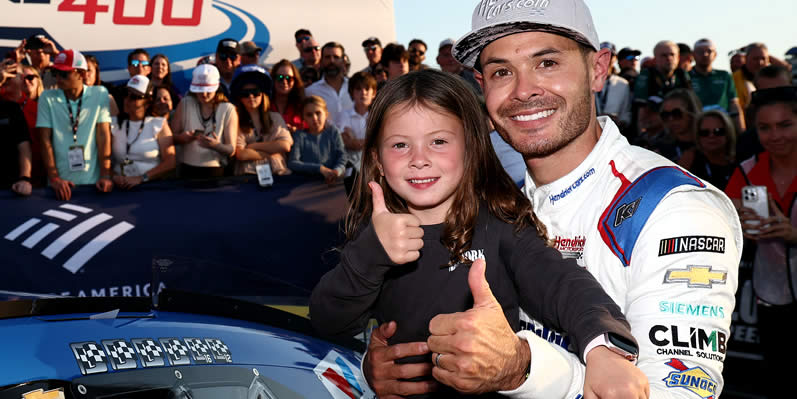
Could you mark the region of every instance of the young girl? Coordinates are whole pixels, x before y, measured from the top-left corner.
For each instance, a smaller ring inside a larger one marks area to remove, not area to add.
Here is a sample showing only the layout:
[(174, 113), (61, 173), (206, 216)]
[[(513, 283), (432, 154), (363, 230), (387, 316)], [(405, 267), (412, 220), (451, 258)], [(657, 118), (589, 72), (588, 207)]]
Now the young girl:
[(344, 172), (346, 160), (343, 141), (337, 128), (331, 123), (327, 123), (328, 113), (325, 101), (320, 96), (309, 96), (302, 101), (302, 111), (304, 122), (308, 125), (307, 129), (297, 131), (294, 135), (294, 144), (291, 150), (288, 166), (294, 172), (311, 175), (323, 176), (328, 185), (334, 183)]
[[(332, 336), (351, 336), (361, 331), (372, 316), (381, 322), (397, 321), (397, 330), (388, 344), (423, 341), (429, 337), (428, 324), (435, 315), (466, 311), (473, 306), (473, 297), (468, 286), (468, 264), (482, 258), (487, 261), (485, 276), (512, 329), (519, 330), (519, 308), (570, 334), (580, 354), (591, 340), (608, 331), (634, 341), (620, 308), (607, 296), (591, 274), (546, 245), (544, 226), (537, 221), (529, 202), (503, 170), (490, 145), (487, 122), (475, 95), (457, 77), (428, 69), (391, 80), (379, 94), (370, 111), (361, 170), (346, 219), (347, 241), (342, 250), (340, 264), (323, 277), (312, 293), (310, 306), (311, 322), (320, 333)], [(427, 357), (407, 361), (432, 361)]]

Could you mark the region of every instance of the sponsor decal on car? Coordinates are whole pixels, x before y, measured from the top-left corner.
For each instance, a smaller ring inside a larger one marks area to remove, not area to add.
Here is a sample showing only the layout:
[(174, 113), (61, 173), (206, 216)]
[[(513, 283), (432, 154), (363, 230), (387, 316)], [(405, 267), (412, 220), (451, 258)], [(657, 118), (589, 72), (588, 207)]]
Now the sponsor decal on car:
[(669, 284), (686, 283), (689, 288), (712, 288), (714, 284), (726, 284), (727, 276), (727, 272), (723, 270), (714, 270), (712, 266), (690, 265), (685, 269), (668, 269), (663, 282), (665, 284)]
[(375, 397), (360, 373), (358, 368), (336, 351), (331, 350), (324, 358), (314, 369), (314, 371), (332, 397), (336, 399), (348, 399), (371, 398)]
[(659, 257), (668, 255), (700, 252), (721, 253), (725, 252), (725, 237), (703, 236), (683, 236), (679, 237), (668, 238), (660, 240)]
[(671, 367), (676, 370), (672, 372), (666, 377), (663, 380), (668, 388), (685, 389), (704, 399), (714, 399), (718, 384), (702, 367), (688, 367), (683, 361), (673, 357), (666, 365)]
[(88, 375), (109, 372), (108, 363), (115, 370), (121, 370), (134, 369), (140, 367), (144, 368), (198, 364), (225, 364), (232, 363), (231, 353), (227, 345), (219, 339), (213, 338), (180, 338), (171, 337), (157, 339), (147, 338), (102, 340), (100, 345), (93, 341), (71, 343), (70, 348), (78, 364), (81, 374)]
[(64, 399), (65, 395), (62, 387), (46, 391), (39, 389), (22, 394), (22, 399)]
[(670, 325), (672, 326), (654, 325), (649, 331), (649, 339), (652, 344), (659, 347), (656, 351), (658, 355), (675, 356), (687, 356), (723, 362), (727, 348), (727, 334), (718, 330), (705, 330), (701, 328)]

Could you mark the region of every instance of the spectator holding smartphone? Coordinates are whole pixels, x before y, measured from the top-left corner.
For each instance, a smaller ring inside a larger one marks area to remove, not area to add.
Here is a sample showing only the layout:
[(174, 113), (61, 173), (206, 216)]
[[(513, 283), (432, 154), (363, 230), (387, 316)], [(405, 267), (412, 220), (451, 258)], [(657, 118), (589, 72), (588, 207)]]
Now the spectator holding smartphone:
[(215, 65), (203, 64), (194, 69), (189, 93), (181, 100), (171, 121), (171, 128), (174, 133), (174, 141), (178, 148), (179, 175), (184, 178), (198, 179), (224, 176), (226, 166), (235, 152), (238, 129), (238, 116), (233, 105), (229, 102), (226, 96), (219, 91), (220, 75)]
[(124, 99), (124, 110), (130, 119), (121, 121), (120, 125), (112, 130), (112, 149), (114, 164), (114, 175), (113, 180), (116, 185), (124, 189), (130, 189), (155, 178), (163, 176), (175, 168), (175, 150), (171, 131), (164, 118), (149, 116), (153, 102), (152, 95), (152, 87), (148, 79), (142, 75), (136, 75), (129, 80), (126, 86), (129, 94)]
[[(790, 330), (781, 325), (787, 320), (794, 320), (797, 316), (797, 232), (797, 87), (788, 86), (759, 90), (753, 93), (751, 98), (752, 122), (757, 129), (764, 152), (743, 162), (733, 175), (725, 191), (738, 208), (747, 243), (755, 243), (757, 247), (753, 264), (753, 287), (758, 300), (758, 327), (766, 366), (772, 378), (786, 378), (789, 374), (791, 356), (797, 355), (794, 346), (781, 344), (791, 339)], [(744, 186), (764, 186), (769, 195), (768, 201), (769, 217), (762, 217), (749, 208), (742, 206), (741, 193)], [(770, 388), (779, 392), (770, 392), (771, 398), (780, 395), (780, 386)], [(757, 222), (754, 235), (750, 230), (753, 225), (749, 222)]]
[(289, 169), (295, 172), (309, 175), (322, 176), (327, 184), (332, 184), (343, 175), (346, 162), (344, 145), (340, 133), (333, 123), (328, 120), (329, 115), (325, 100), (318, 96), (309, 96), (304, 99), (302, 108), (305, 123), (309, 125), (307, 129), (300, 130), (294, 133), (294, 144), (291, 151), (288, 164)]
[(39, 101), (36, 127), (42, 140), (43, 159), (49, 183), (59, 200), (70, 200), (74, 185), (94, 184), (100, 192), (110, 192), (114, 186), (111, 180), (111, 149), (109, 99), (108, 91), (102, 86), (85, 86), (87, 63), (82, 53), (75, 50), (65, 50), (56, 57), (53, 67), (55, 71), (59, 89), (43, 91)]

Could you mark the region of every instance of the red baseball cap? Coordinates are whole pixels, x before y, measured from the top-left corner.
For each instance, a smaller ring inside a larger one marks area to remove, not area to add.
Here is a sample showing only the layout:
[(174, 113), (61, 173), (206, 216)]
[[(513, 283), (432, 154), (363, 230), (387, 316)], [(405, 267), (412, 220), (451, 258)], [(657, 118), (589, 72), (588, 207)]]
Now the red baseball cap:
[(87, 70), (87, 63), (85, 58), (79, 51), (70, 49), (60, 52), (55, 58), (53, 64), (53, 68), (64, 71), (71, 71), (75, 69)]

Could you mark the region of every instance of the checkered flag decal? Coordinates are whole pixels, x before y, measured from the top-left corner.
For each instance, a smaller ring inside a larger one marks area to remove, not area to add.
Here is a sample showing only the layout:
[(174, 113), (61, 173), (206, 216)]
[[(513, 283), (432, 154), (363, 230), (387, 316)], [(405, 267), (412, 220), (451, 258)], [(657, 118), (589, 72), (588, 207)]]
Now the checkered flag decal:
[(231, 354), (229, 348), (221, 340), (208, 338), (205, 341), (210, 349), (211, 353), (215, 359), (217, 363), (232, 363)]
[(134, 347), (140, 358), (143, 368), (165, 366), (166, 362), (164, 356), (164, 351), (156, 341), (152, 339), (133, 339), (132, 342)]
[(161, 338), (160, 342), (163, 346), (170, 362), (173, 366), (184, 365), (190, 365), (191, 363), (189, 356), (189, 350), (178, 338)]
[(209, 364), (214, 362), (210, 354), (210, 349), (201, 339), (197, 338), (185, 338), (185, 342), (190, 351), (192, 357), (197, 364)]
[(118, 339), (116, 340), (106, 340), (102, 341), (102, 345), (104, 346), (107, 353), (110, 357), (111, 365), (114, 370), (118, 370), (133, 369), (137, 368), (137, 357), (132, 346), (123, 340)]
[(93, 342), (82, 342), (80, 343), (72, 343), (70, 346), (79, 366), (80, 371), (84, 375), (108, 372), (108, 368), (106, 362), (107, 356), (100, 346)]

